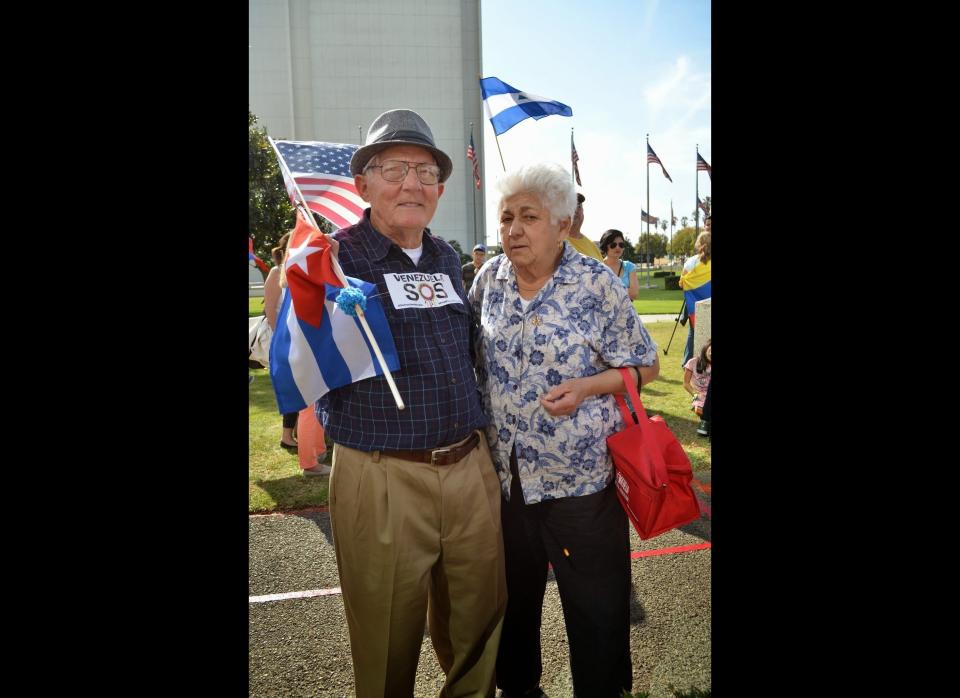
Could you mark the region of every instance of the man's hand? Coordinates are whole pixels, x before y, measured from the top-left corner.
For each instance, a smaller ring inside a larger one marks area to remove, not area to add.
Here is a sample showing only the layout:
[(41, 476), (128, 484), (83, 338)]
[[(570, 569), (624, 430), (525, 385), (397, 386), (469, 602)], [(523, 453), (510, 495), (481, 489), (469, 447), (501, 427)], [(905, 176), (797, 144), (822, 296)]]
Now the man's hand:
[(331, 251), (334, 256), (338, 257), (339, 246), (339, 242), (335, 238), (328, 234), (324, 234), (324, 236), (331, 247)]
[(563, 416), (572, 414), (587, 395), (584, 390), (583, 381), (579, 379), (571, 379), (561, 383), (540, 398), (540, 403), (551, 416)]

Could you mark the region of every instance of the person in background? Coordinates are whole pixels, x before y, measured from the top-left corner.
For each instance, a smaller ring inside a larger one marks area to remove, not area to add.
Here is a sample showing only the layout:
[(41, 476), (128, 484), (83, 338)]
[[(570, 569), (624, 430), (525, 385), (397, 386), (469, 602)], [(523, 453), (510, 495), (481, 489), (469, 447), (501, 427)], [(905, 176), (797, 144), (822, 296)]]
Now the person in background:
[(498, 185), (501, 195), (498, 211), (502, 252), (480, 270), (467, 297), (479, 321), (476, 354), (485, 411), (489, 418), (487, 434), (500, 482), (502, 527), (506, 557), (508, 600), (495, 674), (502, 698), (541, 696), (541, 615), (549, 565), (553, 566), (565, 618), (574, 695), (617, 698), (632, 686), (630, 643), (630, 573), (628, 521), (617, 496), (606, 438), (624, 427), (612, 394), (626, 389), (617, 367), (626, 367), (638, 385), (654, 380), (660, 372), (656, 346), (637, 315), (623, 286), (612, 279), (602, 262), (582, 254), (565, 242), (576, 210), (575, 189), (568, 172), (557, 164), (537, 163), (507, 173)]
[(601, 262), (604, 258), (600, 250), (594, 242), (581, 233), (581, 229), (584, 218), (583, 208), (582, 205), (585, 200), (585, 196), (581, 193), (576, 194), (577, 203), (575, 212), (567, 240), (580, 253), (594, 258)]
[(603, 261), (605, 265), (613, 271), (627, 290), (631, 301), (637, 299), (639, 292), (639, 285), (636, 273), (636, 266), (632, 261), (622, 259), (626, 243), (622, 232), (615, 229), (607, 229), (601, 238), (599, 247), (604, 256)]
[[(699, 234), (695, 242), (695, 253), (684, 262), (679, 283), (680, 287), (684, 289), (684, 277), (695, 269), (699, 263), (707, 264), (711, 261), (712, 238), (709, 226), (710, 216), (706, 217), (705, 230)], [(692, 322), (688, 326), (688, 335), (681, 364), (682, 368), (693, 357), (694, 338), (694, 328)], [(688, 309), (684, 309), (684, 318), (688, 315)]]
[(494, 693), (494, 672), (506, 601), (498, 480), (483, 431), (486, 424), (471, 356), (471, 313), (464, 301), (460, 256), (447, 242), (428, 228), (453, 167), (450, 157), (436, 146), (431, 130), (419, 113), (397, 108), (379, 115), (368, 128), (365, 144), (354, 152), (349, 165), (359, 196), (369, 204), (359, 222), (332, 235), (343, 274), (376, 284), (400, 360), (400, 369), (392, 374), (406, 408), (399, 411), (385, 376), (379, 376), (330, 390), (317, 403), (318, 418), (334, 444), (329, 489), (329, 505), (336, 558), (350, 638), (356, 697), (413, 696), (425, 622), (445, 680), (439, 695), (488, 697)]
[(709, 415), (703, 418), (704, 405), (706, 400), (711, 379), (712, 365), (712, 358), (711, 339), (701, 349), (698, 358), (691, 358), (684, 367), (684, 389), (694, 397), (691, 403), (691, 409), (702, 417), (697, 432), (705, 435), (709, 434)]
[(465, 291), (468, 292), (472, 283), (476, 273), (482, 266), (485, 260), (486, 248), (483, 244), (478, 244), (473, 247), (472, 253), (473, 261), (462, 266), (462, 277)]
[(707, 388), (703, 405), (700, 424), (697, 429), (698, 434), (712, 438), (711, 413), (711, 401), (712, 379)]
[[(271, 331), (275, 331), (283, 296), (283, 289), (286, 285), (282, 267), (291, 233), (289, 232), (282, 236), (275, 247), (271, 251), (273, 266), (269, 271), (264, 283), (264, 313)], [(290, 452), (297, 453), (298, 447), (294, 434), (297, 423), (298, 412), (282, 414), (282, 436), (280, 442), (280, 447)]]

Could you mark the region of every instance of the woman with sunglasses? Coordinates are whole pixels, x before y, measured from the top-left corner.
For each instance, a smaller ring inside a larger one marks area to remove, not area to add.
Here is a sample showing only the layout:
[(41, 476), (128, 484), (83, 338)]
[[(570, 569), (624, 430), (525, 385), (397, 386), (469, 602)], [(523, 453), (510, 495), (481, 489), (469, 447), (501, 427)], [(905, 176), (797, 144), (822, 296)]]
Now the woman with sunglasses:
[(636, 300), (639, 293), (639, 285), (636, 274), (636, 265), (632, 262), (622, 259), (626, 244), (623, 233), (615, 229), (609, 229), (602, 234), (599, 247), (604, 256), (603, 262), (616, 274), (627, 291), (631, 301)]

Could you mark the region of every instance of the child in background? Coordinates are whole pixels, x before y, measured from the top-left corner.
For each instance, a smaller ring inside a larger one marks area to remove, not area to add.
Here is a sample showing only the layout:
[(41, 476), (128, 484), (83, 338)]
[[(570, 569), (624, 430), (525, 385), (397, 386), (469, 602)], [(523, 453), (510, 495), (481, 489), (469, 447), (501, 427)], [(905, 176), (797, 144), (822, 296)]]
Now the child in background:
[[(708, 339), (696, 358), (692, 358), (684, 365), (684, 389), (693, 396), (691, 409), (701, 416), (706, 393), (710, 382), (712, 366), (711, 340)], [(709, 426), (702, 421), (697, 433), (701, 433), (700, 429), (708, 431)]]

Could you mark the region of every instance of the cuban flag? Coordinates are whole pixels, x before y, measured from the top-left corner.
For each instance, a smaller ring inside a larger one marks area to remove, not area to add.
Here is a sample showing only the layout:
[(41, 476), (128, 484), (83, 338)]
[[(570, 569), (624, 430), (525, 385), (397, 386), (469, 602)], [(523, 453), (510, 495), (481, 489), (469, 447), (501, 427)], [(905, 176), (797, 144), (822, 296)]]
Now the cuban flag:
[[(290, 239), (284, 268), (287, 284), (269, 351), (270, 373), (280, 414), (297, 412), (314, 402), (332, 389), (382, 374), (382, 370), (358, 319), (344, 312), (335, 302), (343, 284), (334, 269), (335, 262), (327, 239), (308, 222), (298, 209), (296, 226)], [(362, 291), (366, 298), (365, 316), (390, 370), (395, 372), (400, 366), (397, 352), (382, 305), (376, 297), (376, 285), (346, 276), (349, 285)]]
[(523, 92), (494, 77), (480, 79), (480, 84), (485, 112), (493, 127), (496, 135), (501, 135), (519, 122), (528, 118), (540, 119), (550, 115), (572, 116), (572, 108), (555, 100)]
[(695, 326), (695, 306), (698, 301), (707, 299), (711, 297), (711, 262), (704, 263), (699, 261), (691, 271), (682, 273), (679, 280), (679, 285), (684, 291), (684, 298), (688, 315), (692, 326)]
[(260, 270), (265, 274), (269, 273), (269, 269), (266, 265), (254, 252), (253, 248), (254, 242), (252, 238), (248, 236), (248, 261), (253, 261)]

